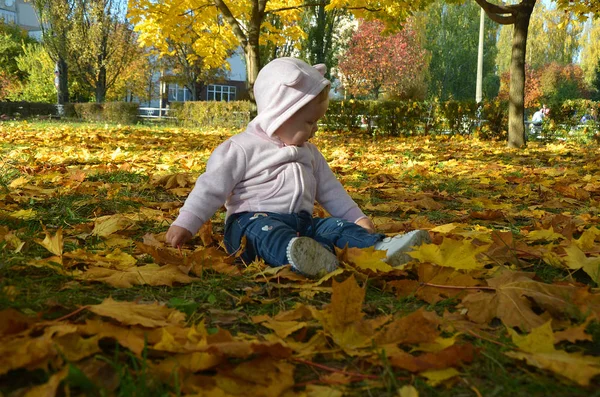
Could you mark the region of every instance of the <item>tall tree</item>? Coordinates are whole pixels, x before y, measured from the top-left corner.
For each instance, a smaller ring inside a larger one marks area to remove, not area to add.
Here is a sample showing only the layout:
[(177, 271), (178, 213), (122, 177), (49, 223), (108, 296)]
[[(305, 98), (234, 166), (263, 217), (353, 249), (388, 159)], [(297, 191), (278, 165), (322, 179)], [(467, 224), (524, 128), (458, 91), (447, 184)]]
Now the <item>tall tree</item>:
[(525, 84), (525, 63), (527, 38), (530, 18), (537, 0), (522, 0), (520, 3), (512, 5), (499, 5), (490, 3), (484, 0), (475, 0), (486, 12), (487, 15), (495, 22), (506, 25), (513, 25), (512, 47), (511, 54), (510, 76), (509, 99), (509, 126), (508, 147), (521, 147), (525, 144), (524, 135), (524, 106)]
[(69, 52), (67, 39), (67, 35), (71, 26), (71, 21), (73, 16), (74, 4), (74, 0), (30, 0), (35, 10), (43, 32), (42, 38), (42, 42), (48, 53), (56, 65), (55, 69), (57, 94), (57, 104), (63, 104), (69, 102), (68, 68), (67, 59)]
[[(131, 0), (129, 14), (140, 35), (140, 39), (143, 44), (161, 46), (156, 41), (157, 35), (167, 36), (174, 41), (183, 41), (190, 30), (201, 33), (193, 45), (199, 50), (208, 66), (219, 66), (225, 63), (227, 52), (241, 45), (244, 52), (247, 71), (249, 93), (252, 98), (252, 88), (260, 67), (260, 42), (279, 40), (283, 36), (294, 39), (302, 38), (306, 34), (301, 30), (300, 23), (303, 7), (325, 6), (325, 11), (340, 8), (349, 10), (358, 17), (379, 18), (391, 25), (408, 17), (413, 9), (421, 9), (430, 0), (417, 0), (410, 2), (402, 0), (375, 0), (367, 3), (363, 0), (317, 0), (308, 4), (301, 0), (191, 0), (187, 1), (169, 0), (158, 2), (150, 0)], [(282, 23), (280, 27), (264, 23), (268, 14), (277, 14)]]
[(600, 21), (589, 21), (581, 38), (581, 66), (585, 75), (585, 80), (592, 90), (592, 97), (600, 96), (600, 87), (593, 84), (598, 80), (597, 71), (600, 65)]
[(159, 74), (160, 70), (159, 65), (155, 58), (144, 49), (136, 46), (134, 57), (127, 67), (125, 67), (118, 77), (114, 84), (107, 92), (106, 101), (120, 101), (124, 100), (129, 102), (135, 99), (142, 101), (147, 101), (159, 94), (155, 82), (155, 76)]
[[(423, 24), (426, 28), (426, 35), (425, 48), (432, 54), (429, 69), (430, 76), (429, 95), (445, 100), (452, 98), (461, 100), (473, 99), (476, 89), (476, 83), (475, 79), (477, 67), (477, 53), (479, 36), (480, 8), (477, 4), (470, 2), (452, 7), (443, 1), (438, 0), (427, 9)], [(485, 26), (484, 39), (484, 77), (485, 82), (497, 79), (495, 69), (497, 24), (488, 22)], [(496, 97), (497, 91), (492, 89), (490, 84), (486, 84), (485, 97)]]
[(107, 90), (112, 87), (121, 73), (134, 58), (136, 48), (136, 44), (133, 32), (125, 18), (127, 1), (123, 0), (75, 0), (76, 2), (71, 28), (68, 33), (69, 53), (69, 63), (78, 76), (94, 91), (96, 102), (104, 102)]
[[(580, 23), (573, 13), (567, 13), (554, 7), (549, 7), (542, 2), (536, 5), (531, 17), (527, 42), (526, 62), (529, 67), (537, 69), (554, 62), (564, 66), (574, 61), (580, 49), (580, 41), (584, 24)], [(504, 25), (501, 29), (498, 44), (499, 53), (497, 58), (498, 70), (502, 73), (509, 70), (511, 54), (511, 41), (512, 25)]]
[[(495, 4), (485, 0), (475, 0), (492, 20), (503, 25), (513, 25), (510, 72), (509, 105), (509, 127), (508, 146), (516, 148), (524, 146), (524, 118), (525, 74), (526, 46), (531, 15), (536, 4), (536, 0), (522, 0), (514, 4)], [(586, 13), (595, 13), (596, 17), (600, 11), (600, 2), (593, 0), (557, 0), (557, 6), (564, 11), (574, 13), (584, 20)]]
[(423, 80), (423, 72), (426, 68), (426, 62), (425, 51), (420, 46), (415, 32), (408, 22), (402, 31), (385, 36), (381, 36), (385, 27), (383, 23), (378, 21), (361, 21), (357, 30), (353, 36), (348, 49), (342, 56), (339, 63), (339, 68), (344, 77), (344, 85), (347, 92), (357, 96), (368, 96), (377, 99), (382, 91), (390, 96), (402, 98), (411, 97), (416, 85)]
[(330, 73), (337, 65), (337, 55), (340, 43), (339, 34), (344, 34), (342, 24), (348, 20), (349, 14), (345, 9), (335, 9), (327, 10), (325, 5), (318, 5), (306, 8), (306, 19), (308, 27), (308, 35), (303, 44), (303, 49), (310, 64), (324, 63), (327, 67), (327, 72), (326, 76), (330, 78)]

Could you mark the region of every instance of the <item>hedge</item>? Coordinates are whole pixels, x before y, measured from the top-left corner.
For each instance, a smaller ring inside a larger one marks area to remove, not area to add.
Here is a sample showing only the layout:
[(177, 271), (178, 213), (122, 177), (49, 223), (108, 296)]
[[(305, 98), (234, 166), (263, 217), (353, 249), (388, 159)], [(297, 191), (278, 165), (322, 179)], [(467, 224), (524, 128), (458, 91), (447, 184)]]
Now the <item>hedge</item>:
[(45, 103), (23, 102), (0, 102), (0, 115), (5, 115), (11, 117), (17, 117), (24, 118), (36, 116), (49, 116), (56, 115), (57, 111), (57, 105)]
[(507, 104), (496, 101), (482, 103), (481, 107), (474, 101), (449, 101), (441, 103), (436, 101), (369, 101), (347, 100), (345, 101), (331, 101), (326, 115), (322, 121), (323, 127), (329, 130), (356, 129), (366, 127), (372, 134), (387, 135), (407, 135), (437, 133), (453, 133), (464, 134), (479, 130), (486, 136), (501, 134), (507, 124)]
[(227, 102), (223, 101), (189, 101), (187, 102), (178, 102), (172, 103), (169, 111), (169, 115), (178, 119), (181, 124), (186, 127), (190, 127), (217, 126), (229, 128), (244, 128), (250, 120), (250, 114), (252, 107), (251, 101), (231, 101)]
[(76, 118), (86, 121), (99, 122), (106, 122), (126, 124), (135, 124), (138, 119), (138, 114), (139, 104), (128, 102), (107, 102), (103, 103), (78, 103), (72, 104), (73, 108), (71, 112), (71, 106), (65, 106), (65, 117), (69, 117), (74, 113)]
[[(365, 129), (373, 135), (385, 135), (406, 136), (418, 134), (462, 134), (475, 133), (485, 139), (506, 139), (508, 124), (508, 103), (497, 101), (485, 101), (479, 104), (474, 101), (368, 101), (352, 100), (331, 101), (326, 115), (320, 122), (321, 128), (328, 130), (352, 130)], [(243, 129), (250, 120), (252, 104), (247, 101), (218, 102), (214, 101), (172, 102), (168, 117), (186, 127), (216, 126)], [(87, 103), (64, 104), (63, 115), (68, 118), (76, 118), (88, 121), (130, 124), (138, 121), (138, 103), (110, 102), (101, 104)], [(557, 129), (568, 131), (573, 127), (578, 125), (582, 115), (588, 113), (594, 115), (597, 119), (600, 114), (600, 102), (580, 99), (548, 104), (551, 110), (549, 120)], [(0, 102), (0, 113), (10, 116), (30, 117), (36, 115), (56, 115), (56, 105), (40, 103), (14, 102)], [(532, 115), (537, 109), (527, 109), (526, 114)]]

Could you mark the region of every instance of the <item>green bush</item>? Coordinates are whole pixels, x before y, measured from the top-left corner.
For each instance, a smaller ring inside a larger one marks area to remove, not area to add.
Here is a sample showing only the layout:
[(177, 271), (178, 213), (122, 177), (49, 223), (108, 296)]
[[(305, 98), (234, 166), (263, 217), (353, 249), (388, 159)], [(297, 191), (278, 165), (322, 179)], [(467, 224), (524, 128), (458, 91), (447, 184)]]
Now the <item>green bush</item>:
[(176, 117), (183, 126), (188, 127), (193, 127), (216, 126), (228, 128), (244, 128), (250, 120), (250, 113), (253, 105), (248, 101), (232, 101), (228, 102), (222, 101), (189, 101), (187, 102), (178, 102), (172, 103), (169, 112), (169, 116)]
[(481, 114), (482, 123), (477, 127), (477, 133), (481, 139), (506, 139), (508, 131), (508, 103), (505, 101), (494, 100), (496, 101), (484, 101), (482, 105)]

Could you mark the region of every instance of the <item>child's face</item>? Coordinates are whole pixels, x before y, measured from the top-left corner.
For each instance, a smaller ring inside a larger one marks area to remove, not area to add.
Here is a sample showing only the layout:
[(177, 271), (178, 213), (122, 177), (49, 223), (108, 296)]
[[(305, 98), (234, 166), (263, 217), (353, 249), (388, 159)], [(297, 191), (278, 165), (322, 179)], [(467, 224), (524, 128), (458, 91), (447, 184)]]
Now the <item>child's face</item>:
[(282, 142), (288, 145), (300, 146), (313, 137), (318, 128), (317, 123), (324, 115), (327, 109), (329, 101), (328, 98), (324, 100), (317, 96), (288, 119), (275, 131), (275, 135), (277, 135)]

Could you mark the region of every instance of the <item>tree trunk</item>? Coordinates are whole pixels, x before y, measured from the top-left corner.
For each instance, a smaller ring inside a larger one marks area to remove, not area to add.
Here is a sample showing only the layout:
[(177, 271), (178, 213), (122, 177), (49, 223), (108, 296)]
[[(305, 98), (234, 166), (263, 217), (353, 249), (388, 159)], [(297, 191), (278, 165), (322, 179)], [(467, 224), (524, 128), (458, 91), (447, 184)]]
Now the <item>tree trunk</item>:
[(107, 88), (107, 72), (105, 67), (101, 67), (98, 73), (95, 90), (96, 98), (96, 103), (102, 103), (105, 101)]
[(524, 105), (525, 87), (525, 71), (526, 45), (528, 32), (529, 22), (535, 1), (530, 7), (524, 7), (515, 15), (516, 19), (514, 24), (510, 72), (509, 101), (509, 116), (508, 147), (515, 148), (519, 148), (525, 145)]
[(68, 77), (68, 66), (66, 62), (63, 58), (59, 57), (57, 63), (59, 76), (58, 74), (57, 100), (59, 105), (63, 105), (69, 102)]

